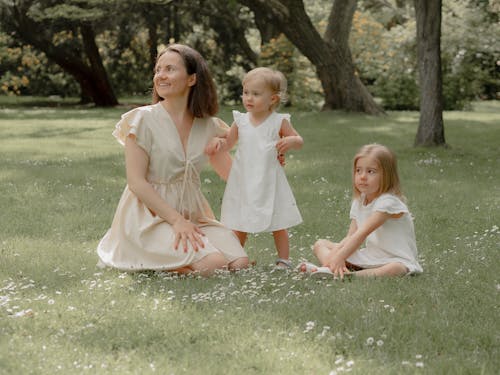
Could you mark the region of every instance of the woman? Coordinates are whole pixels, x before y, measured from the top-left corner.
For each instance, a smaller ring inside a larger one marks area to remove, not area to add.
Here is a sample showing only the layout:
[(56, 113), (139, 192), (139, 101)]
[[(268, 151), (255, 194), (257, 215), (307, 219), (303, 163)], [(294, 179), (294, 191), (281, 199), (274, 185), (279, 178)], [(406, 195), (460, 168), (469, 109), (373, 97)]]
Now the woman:
[[(207, 160), (204, 149), (208, 141), (215, 136), (223, 136), (227, 131), (225, 124), (214, 116), (218, 109), (215, 87), (206, 63), (198, 52), (185, 45), (175, 44), (170, 46), (158, 56), (153, 81), (153, 104), (131, 110), (123, 115), (113, 134), (125, 147), (127, 186), (121, 198), (111, 227), (99, 244), (97, 250), (101, 264), (124, 270), (167, 270), (183, 273), (198, 272), (206, 277), (219, 269), (239, 269), (248, 267), (248, 257), (234, 234), (215, 220), (214, 215), (200, 189), (200, 171)], [(210, 162), (216, 171), (225, 179), (230, 161), (229, 154), (211, 156)]]

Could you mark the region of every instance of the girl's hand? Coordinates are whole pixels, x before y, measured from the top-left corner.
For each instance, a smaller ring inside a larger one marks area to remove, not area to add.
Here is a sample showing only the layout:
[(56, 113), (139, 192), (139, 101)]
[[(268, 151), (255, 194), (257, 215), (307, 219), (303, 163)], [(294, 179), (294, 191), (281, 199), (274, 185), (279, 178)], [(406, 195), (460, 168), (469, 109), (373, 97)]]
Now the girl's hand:
[(344, 276), (344, 275), (350, 272), (347, 267), (344, 259), (339, 257), (338, 257), (336, 253), (331, 259), (329, 259), (326, 265), (329, 267), (334, 274), (334, 276), (339, 276), (342, 280)]
[(185, 253), (188, 249), (188, 241), (190, 242), (194, 250), (198, 252), (199, 248), (204, 248), (204, 243), (202, 238), (204, 234), (199, 227), (182, 217), (181, 217), (173, 223), (172, 226), (175, 233), (174, 249), (177, 250), (180, 243)]
[(210, 156), (214, 155), (222, 149), (223, 145), (223, 144), (226, 140), (224, 138), (216, 137), (215, 137), (210, 140), (205, 148), (205, 153)]

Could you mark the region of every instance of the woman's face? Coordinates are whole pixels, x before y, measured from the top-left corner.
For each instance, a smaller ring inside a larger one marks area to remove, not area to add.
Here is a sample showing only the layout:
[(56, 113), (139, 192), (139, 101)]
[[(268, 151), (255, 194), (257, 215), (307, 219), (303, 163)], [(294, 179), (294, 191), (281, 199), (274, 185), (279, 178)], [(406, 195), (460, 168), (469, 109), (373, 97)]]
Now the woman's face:
[(164, 99), (169, 97), (188, 96), (190, 89), (196, 82), (196, 74), (188, 75), (183, 59), (177, 52), (171, 51), (167, 51), (158, 59), (153, 80), (154, 86), (159, 96)]

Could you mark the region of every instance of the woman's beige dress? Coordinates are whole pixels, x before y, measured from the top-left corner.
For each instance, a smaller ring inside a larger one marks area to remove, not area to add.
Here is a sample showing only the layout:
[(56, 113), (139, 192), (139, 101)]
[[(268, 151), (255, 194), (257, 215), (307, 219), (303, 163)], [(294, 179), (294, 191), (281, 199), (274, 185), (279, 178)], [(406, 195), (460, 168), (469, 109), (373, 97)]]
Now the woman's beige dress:
[(247, 256), (233, 232), (216, 221), (213, 213), (200, 188), (200, 171), (208, 161), (204, 151), (205, 146), (212, 137), (221, 134), (222, 130), (214, 118), (195, 118), (184, 152), (177, 128), (160, 102), (153, 105), (136, 108), (124, 114), (118, 123), (113, 134), (122, 145), (129, 134), (134, 134), (138, 145), (149, 155), (149, 165), (147, 179), (158, 193), (168, 204), (193, 222), (199, 225), (204, 233), (205, 247), (195, 252), (189, 243), (188, 251), (184, 252), (181, 246), (176, 251), (173, 247), (175, 235), (171, 225), (146, 207), (127, 186), (122, 194), (111, 227), (99, 243), (97, 250), (101, 266), (108, 266), (127, 271), (142, 270), (172, 270), (189, 265), (212, 253), (222, 253), (229, 262), (241, 257)]

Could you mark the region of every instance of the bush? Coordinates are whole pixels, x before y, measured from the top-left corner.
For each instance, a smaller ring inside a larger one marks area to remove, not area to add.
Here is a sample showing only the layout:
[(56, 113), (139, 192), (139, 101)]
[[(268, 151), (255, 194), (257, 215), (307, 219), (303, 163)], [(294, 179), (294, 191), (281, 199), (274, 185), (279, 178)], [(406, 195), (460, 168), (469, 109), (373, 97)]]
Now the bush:
[(4, 33), (0, 33), (0, 71), (4, 73), (0, 77), (1, 93), (11, 95), (32, 95), (43, 96), (58, 95), (62, 97), (69, 96), (78, 96), (79, 90), (78, 86), (72, 77), (60, 69), (57, 65), (50, 63), (44, 54), (34, 50), (30, 45), (16, 46), (13, 42), (13, 40)]

